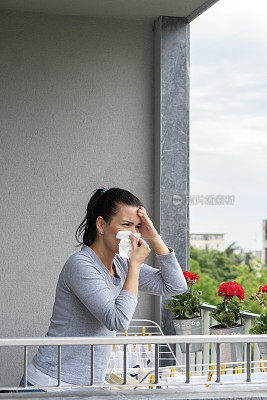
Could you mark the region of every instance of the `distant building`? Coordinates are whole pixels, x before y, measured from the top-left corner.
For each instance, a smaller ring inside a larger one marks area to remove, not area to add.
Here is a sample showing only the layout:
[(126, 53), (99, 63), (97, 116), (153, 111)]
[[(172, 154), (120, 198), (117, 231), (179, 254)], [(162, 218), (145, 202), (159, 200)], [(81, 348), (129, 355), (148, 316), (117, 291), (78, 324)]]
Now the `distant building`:
[(267, 264), (267, 219), (265, 219), (264, 221), (263, 219), (262, 230), (262, 251), (261, 260), (263, 264)]
[(224, 251), (225, 250), (224, 239), (224, 233), (191, 233), (190, 236), (190, 242), (191, 246), (192, 246), (199, 249), (205, 249), (206, 247), (209, 249), (215, 249), (220, 251)]

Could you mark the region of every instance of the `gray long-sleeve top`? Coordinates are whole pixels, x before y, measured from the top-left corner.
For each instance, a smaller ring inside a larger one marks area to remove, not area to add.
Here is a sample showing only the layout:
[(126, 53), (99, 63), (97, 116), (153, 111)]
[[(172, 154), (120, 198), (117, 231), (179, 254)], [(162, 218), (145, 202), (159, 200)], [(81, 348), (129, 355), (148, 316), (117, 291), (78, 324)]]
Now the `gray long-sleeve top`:
[[(128, 329), (138, 301), (135, 295), (127, 290), (122, 290), (127, 275), (129, 260), (116, 254), (114, 261), (118, 277), (114, 277), (91, 248), (83, 244), (81, 250), (69, 257), (63, 267), (58, 280), (54, 305), (49, 328), (46, 336), (61, 337), (86, 336), (115, 336), (116, 331), (124, 331)], [(187, 291), (187, 285), (180, 266), (176, 258), (174, 250), (169, 247), (170, 253), (165, 255), (156, 255), (156, 260), (160, 269), (144, 264), (141, 268), (139, 278), (139, 290), (155, 295), (170, 296), (179, 294)], [(61, 377), (62, 381), (79, 385), (90, 385), (90, 345), (80, 345), (78, 346), (62, 346), (61, 355), (62, 362), (61, 371)], [(58, 374), (57, 365), (57, 346), (39, 346), (38, 350), (32, 361), (36, 368), (48, 375), (57, 378)], [(104, 384), (106, 371), (112, 349), (112, 345), (94, 345), (94, 384)]]

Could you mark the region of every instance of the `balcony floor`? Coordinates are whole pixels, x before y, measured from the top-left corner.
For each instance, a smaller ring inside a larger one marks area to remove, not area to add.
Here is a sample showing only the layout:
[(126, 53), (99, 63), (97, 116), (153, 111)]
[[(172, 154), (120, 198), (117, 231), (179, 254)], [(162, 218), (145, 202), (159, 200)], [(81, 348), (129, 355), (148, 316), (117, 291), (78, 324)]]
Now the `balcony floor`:
[(234, 399), (239, 400), (248, 399), (267, 400), (267, 382), (263, 384), (247, 383), (244, 385), (236, 385), (231, 384), (222, 386), (220, 384), (208, 387), (209, 388), (197, 385), (184, 384), (175, 389), (133, 390), (119, 390), (97, 389), (89, 394), (87, 390), (57, 392), (49, 393), (35, 393), (31, 392), (27, 393), (0, 393), (0, 399), (16, 399), (20, 398), (29, 399), (39, 399), (44, 398), (49, 400), (64, 399), (72, 400), (87, 399), (102, 400), (107, 398), (109, 400), (139, 400), (156, 399), (173, 400), (177, 399), (182, 400), (198, 400), (205, 399), (209, 400), (218, 399), (225, 400)]

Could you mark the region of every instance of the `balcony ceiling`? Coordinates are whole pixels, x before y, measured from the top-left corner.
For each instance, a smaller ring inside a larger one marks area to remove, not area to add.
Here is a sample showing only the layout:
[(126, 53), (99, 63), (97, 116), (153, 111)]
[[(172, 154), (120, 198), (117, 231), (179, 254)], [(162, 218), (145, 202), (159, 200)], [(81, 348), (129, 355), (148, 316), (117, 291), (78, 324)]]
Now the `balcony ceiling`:
[(219, 0), (0, 0), (0, 9), (22, 11), (40, 12), (52, 14), (75, 15), (93, 17), (119, 18), (130, 19), (154, 20), (160, 16), (187, 17), (189, 22), (201, 14)]

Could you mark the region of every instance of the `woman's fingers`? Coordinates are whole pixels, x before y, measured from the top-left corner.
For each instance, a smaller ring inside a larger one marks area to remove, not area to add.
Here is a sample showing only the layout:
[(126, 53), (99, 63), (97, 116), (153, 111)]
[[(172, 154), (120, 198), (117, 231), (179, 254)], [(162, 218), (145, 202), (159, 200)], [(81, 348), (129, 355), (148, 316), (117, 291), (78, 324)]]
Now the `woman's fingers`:
[(146, 248), (149, 248), (150, 250), (148, 243), (146, 241), (141, 238), (139, 238), (140, 247), (141, 246), (142, 246)]
[(135, 248), (137, 247), (137, 240), (135, 236), (133, 235), (129, 235), (129, 237), (132, 243), (134, 249)]
[(142, 207), (143, 208), (140, 208), (138, 209), (138, 213), (141, 218), (144, 217), (148, 217), (146, 210)]
[(141, 218), (143, 220), (145, 220), (146, 216), (147, 218), (147, 214), (146, 214), (142, 211), (138, 210), (138, 214)]
[(139, 238), (138, 247), (137, 244), (137, 240), (133, 235), (129, 235), (129, 237), (132, 243), (132, 247), (133, 246), (130, 258), (133, 260), (139, 261), (137, 262), (139, 263), (143, 263), (145, 259), (151, 251), (150, 247), (149, 246), (146, 241), (141, 238)]
[(142, 245), (148, 246), (148, 245), (145, 240), (143, 240), (140, 236), (138, 243), (136, 237), (133, 235), (129, 235), (129, 237), (132, 243), (133, 247), (133, 248), (140, 247)]

